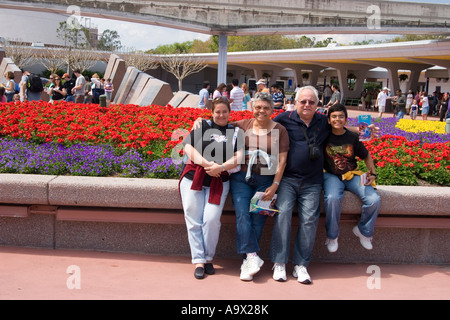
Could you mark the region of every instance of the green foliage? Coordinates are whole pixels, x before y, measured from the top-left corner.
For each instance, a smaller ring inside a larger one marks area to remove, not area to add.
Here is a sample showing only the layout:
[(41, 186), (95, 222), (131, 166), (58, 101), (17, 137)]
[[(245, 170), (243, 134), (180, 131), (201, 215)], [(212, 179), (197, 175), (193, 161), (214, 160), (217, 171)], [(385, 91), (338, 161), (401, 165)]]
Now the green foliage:
[(450, 186), (450, 171), (441, 166), (440, 168), (423, 172), (419, 174), (421, 178), (431, 184), (437, 184), (445, 186)]
[[(293, 49), (300, 48), (325, 47), (333, 41), (332, 37), (322, 41), (316, 41), (316, 39), (302, 36), (264, 35), (262, 36), (232, 36), (228, 37), (228, 52), (254, 51), (267, 50)], [(155, 49), (146, 51), (146, 53), (157, 54), (191, 53), (216, 53), (219, 49), (219, 36), (211, 36), (209, 40), (205, 41), (197, 40), (180, 43), (176, 42), (172, 44), (159, 46)]]
[(65, 21), (59, 23), (59, 26), (56, 31), (56, 34), (59, 39), (64, 40), (66, 46), (71, 47), (75, 49), (83, 49), (92, 47), (89, 41), (89, 29), (78, 24), (70, 25)]
[[(414, 171), (407, 167), (401, 167), (393, 165), (387, 165), (383, 167), (377, 167), (377, 176), (376, 185), (393, 185), (414, 186), (418, 185), (418, 179)], [(364, 172), (369, 171), (365, 165), (364, 161), (360, 161), (358, 164), (358, 168)]]
[(114, 51), (120, 49), (122, 46), (120, 39), (120, 37), (117, 31), (113, 30), (106, 29), (102, 34), (98, 41), (97, 48), (98, 50), (109, 51)]

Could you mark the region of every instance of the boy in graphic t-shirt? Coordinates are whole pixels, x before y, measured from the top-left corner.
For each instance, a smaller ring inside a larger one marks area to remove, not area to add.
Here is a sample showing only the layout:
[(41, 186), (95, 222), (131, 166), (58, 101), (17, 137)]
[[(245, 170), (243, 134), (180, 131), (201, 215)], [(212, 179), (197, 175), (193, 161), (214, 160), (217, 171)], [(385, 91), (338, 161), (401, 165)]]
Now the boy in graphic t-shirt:
[[(364, 145), (359, 139), (358, 135), (346, 129), (348, 115), (345, 106), (338, 104), (329, 108), (328, 113), (328, 120), (332, 128), (332, 132), (327, 139), (324, 145), (325, 158), (324, 167), (325, 171), (324, 176), (324, 199), (326, 215), (326, 225), (327, 239), (326, 244), (329, 252), (336, 252), (338, 248), (339, 223), (341, 212), (341, 205), (344, 191), (348, 190), (360, 197), (363, 201), (362, 212), (361, 218), (357, 226), (353, 227), (353, 232), (360, 240), (361, 245), (368, 250), (372, 250), (372, 237), (374, 230), (376, 220), (380, 207), (380, 198), (372, 186), (377, 176), (373, 159)], [(367, 174), (358, 170), (358, 161), (356, 157), (363, 159), (368, 169)]]

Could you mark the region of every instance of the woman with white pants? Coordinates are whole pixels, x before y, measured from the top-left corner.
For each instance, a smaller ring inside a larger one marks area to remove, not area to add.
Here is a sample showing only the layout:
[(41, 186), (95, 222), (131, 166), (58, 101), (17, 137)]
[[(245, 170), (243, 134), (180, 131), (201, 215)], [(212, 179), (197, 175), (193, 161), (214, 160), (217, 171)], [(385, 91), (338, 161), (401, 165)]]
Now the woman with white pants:
[(219, 237), (221, 223), (220, 218), (230, 188), (229, 171), (237, 167), (239, 162), (243, 157), (244, 140), (238, 129), (228, 124), (230, 113), (230, 104), (226, 99), (218, 98), (213, 101), (211, 121), (203, 120), (200, 128), (192, 130), (183, 142), (188, 160), (180, 180), (179, 186), (188, 234), (188, 238), (191, 250), (192, 262), (196, 266), (194, 276), (198, 279), (203, 279), (206, 274), (214, 274), (215, 270), (212, 264)]

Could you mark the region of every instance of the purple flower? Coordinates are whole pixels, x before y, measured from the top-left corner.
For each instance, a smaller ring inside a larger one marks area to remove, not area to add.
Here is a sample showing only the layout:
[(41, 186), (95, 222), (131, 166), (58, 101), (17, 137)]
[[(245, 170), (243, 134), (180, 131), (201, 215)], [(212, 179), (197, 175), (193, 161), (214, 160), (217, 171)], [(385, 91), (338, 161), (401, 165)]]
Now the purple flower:
[[(409, 141), (418, 141), (422, 144), (427, 143), (442, 143), (450, 141), (450, 134), (437, 134), (434, 132), (418, 132), (420, 133), (407, 132), (397, 128), (396, 127), (398, 120), (397, 118), (392, 117), (390, 118), (375, 119), (374, 122), (375, 125), (380, 128), (381, 135), (392, 135), (404, 137)], [(348, 125), (351, 126), (358, 126), (358, 119), (353, 118), (349, 118)]]

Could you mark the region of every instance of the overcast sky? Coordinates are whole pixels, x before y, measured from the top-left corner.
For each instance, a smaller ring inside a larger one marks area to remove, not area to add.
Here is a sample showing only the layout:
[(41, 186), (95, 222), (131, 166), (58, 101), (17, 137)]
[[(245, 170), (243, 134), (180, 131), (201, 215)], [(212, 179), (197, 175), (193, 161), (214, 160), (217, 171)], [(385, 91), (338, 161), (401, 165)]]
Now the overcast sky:
[[(180, 42), (191, 41), (195, 39), (199, 39), (203, 41), (209, 39), (210, 35), (195, 33), (174, 29), (117, 21), (112, 28), (110, 20), (93, 18), (92, 22), (98, 26), (100, 33), (107, 29), (112, 29), (118, 31), (123, 46), (130, 48), (134, 48), (138, 50), (146, 50), (153, 49), (160, 45), (169, 44), (176, 42)], [(331, 35), (336, 42), (346, 44), (358, 41), (369, 40), (373, 39), (375, 41), (383, 40), (387, 38), (392, 38), (395, 36), (371, 35)], [(398, 0), (396, 1), (411, 2), (450, 4), (450, 0)], [(310, 37), (314, 37), (318, 40), (322, 40), (331, 36), (329, 35), (310, 35)]]
[[(133, 48), (139, 50), (146, 50), (153, 49), (160, 45), (169, 44), (197, 39), (204, 41), (209, 39), (210, 35), (196, 33), (141, 24), (110, 20), (106, 19), (90, 18), (90, 22), (94, 25), (98, 27), (100, 33), (107, 29), (116, 30), (119, 34), (122, 45), (127, 48)], [(60, 22), (66, 20), (67, 16), (55, 14), (46, 14), (38, 12), (11, 10), (0, 10), (0, 36), (9, 39), (15, 39), (32, 42), (57, 43), (63, 44), (56, 36), (55, 32)], [(356, 41), (371, 40), (378, 41), (395, 36), (369, 35), (331, 35), (334, 40), (339, 43), (348, 44)], [(450, 4), (450, 0), (399, 0), (397, 1), (414, 2), (441, 3)], [(326, 39), (329, 35), (308, 35), (307, 36), (314, 37), (318, 40)], [(29, 28), (30, 25), (39, 27), (33, 28)]]

